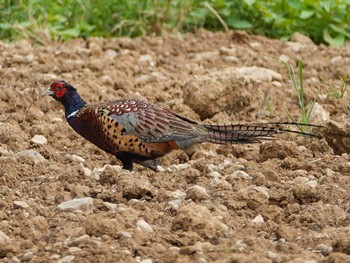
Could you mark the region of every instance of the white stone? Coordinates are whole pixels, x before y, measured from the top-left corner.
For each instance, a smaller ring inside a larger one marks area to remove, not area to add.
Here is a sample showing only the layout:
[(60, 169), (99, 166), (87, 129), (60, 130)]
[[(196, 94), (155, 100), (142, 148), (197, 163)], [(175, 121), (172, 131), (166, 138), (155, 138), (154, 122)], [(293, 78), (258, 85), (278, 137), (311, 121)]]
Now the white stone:
[(68, 160), (70, 160), (76, 162), (81, 163), (85, 162), (85, 159), (77, 155), (71, 154), (73, 155), (68, 154), (64, 157)]
[(260, 215), (257, 216), (249, 222), (251, 222), (251, 223), (256, 225), (260, 225), (264, 223), (264, 218)]
[(2, 244), (10, 242), (11, 240), (4, 232), (0, 230), (0, 244)]
[(82, 249), (78, 247), (69, 247), (68, 249), (69, 253), (76, 253), (81, 251)]
[(159, 165), (157, 167), (157, 171), (160, 172), (165, 172), (166, 170), (166, 169)]
[(139, 60), (139, 62), (151, 62), (152, 61), (152, 57), (149, 55), (140, 55)]
[(290, 59), (289, 56), (288, 56), (284, 54), (283, 54), (279, 56), (279, 60), (283, 62), (288, 63)]
[(233, 173), (232, 175), (237, 178), (248, 179), (252, 179), (252, 178), (249, 174), (244, 171), (239, 170), (234, 172)]
[(138, 220), (136, 224), (138, 230), (142, 231), (143, 232), (153, 233), (154, 230), (153, 229), (145, 220), (141, 219), (142, 220)]
[(140, 263), (153, 263), (153, 260), (149, 258), (147, 259), (143, 259), (145, 260), (140, 261)]
[(93, 204), (93, 198), (89, 197), (84, 197), (86, 198), (78, 198), (74, 199), (64, 202), (59, 205), (58, 205), (56, 209), (61, 212), (68, 212), (85, 209)]
[(62, 118), (56, 117), (51, 119), (51, 123), (61, 123), (63, 121)]
[(172, 200), (167, 203), (168, 204), (168, 208), (175, 210), (178, 210), (180, 207), (182, 203), (183, 202), (179, 199), (174, 199), (176, 200)]
[(271, 259), (276, 259), (278, 255), (277, 254), (277, 253), (271, 251), (267, 251), (267, 257)]
[(343, 60), (343, 57), (341, 55), (337, 55), (339, 56), (332, 57), (330, 61), (331, 61), (332, 64), (337, 64)]
[(29, 261), (33, 259), (34, 255), (35, 254), (31, 251), (29, 251), (25, 253), (22, 258), (23, 261)]
[(189, 187), (186, 192), (186, 199), (199, 200), (201, 200), (209, 198), (209, 195), (204, 187), (198, 185), (194, 185), (194, 186)]
[(17, 157), (22, 156), (28, 156), (33, 158), (35, 164), (45, 161), (47, 160), (38, 152), (34, 150), (25, 150), (23, 151), (17, 152), (16, 155)]
[(222, 176), (219, 172), (215, 171), (214, 171), (210, 173), (209, 172), (209, 176), (213, 178), (221, 178)]
[(69, 255), (67, 256), (66, 256), (58, 260), (57, 263), (68, 263), (72, 262), (75, 258), (75, 256)]
[(48, 83), (48, 82), (52, 82), (58, 79), (57, 75), (53, 74), (49, 74), (37, 73), (36, 76), (39, 81), (42, 81)]
[(325, 110), (319, 103), (315, 102), (312, 111), (310, 115), (310, 122), (318, 123), (322, 124), (326, 124), (330, 122), (330, 113)]
[(105, 58), (111, 60), (112, 60), (116, 57), (117, 57), (118, 54), (115, 50), (111, 49), (107, 49), (105, 52)]
[(36, 144), (41, 145), (47, 144), (47, 138), (46, 140), (45, 136), (41, 135), (36, 135), (31, 139), (31, 143), (32, 142)]
[(117, 204), (108, 202), (103, 202), (103, 205), (110, 210), (115, 211), (117, 208)]
[(270, 69), (265, 68), (261, 67), (254, 66), (250, 67), (243, 67), (237, 68), (237, 71), (241, 74), (255, 81), (268, 82), (270, 82), (274, 80), (278, 80), (278, 81), (282, 80), (282, 75)]
[(317, 183), (318, 184), (316, 180), (311, 180), (307, 182), (306, 181), (306, 185), (307, 185), (312, 188), (313, 188), (317, 187)]
[(29, 205), (24, 201), (15, 201), (13, 202), (14, 208), (21, 208), (25, 209), (29, 208)]
[(176, 191), (171, 192), (171, 195), (172, 197), (177, 199), (181, 199), (185, 198), (186, 194), (186, 193), (180, 190), (176, 190)]

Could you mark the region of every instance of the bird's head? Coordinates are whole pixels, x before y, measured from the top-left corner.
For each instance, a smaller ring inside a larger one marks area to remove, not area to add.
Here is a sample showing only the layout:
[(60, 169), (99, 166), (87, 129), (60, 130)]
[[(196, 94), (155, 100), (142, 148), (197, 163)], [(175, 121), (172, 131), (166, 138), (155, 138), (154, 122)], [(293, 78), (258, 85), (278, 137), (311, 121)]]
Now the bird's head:
[(56, 100), (61, 102), (66, 101), (67, 101), (67, 99), (77, 92), (75, 88), (71, 85), (70, 84), (65, 82), (66, 81), (59, 81), (51, 84), (51, 86), (45, 91), (40, 95), (45, 96), (50, 96), (54, 98)]

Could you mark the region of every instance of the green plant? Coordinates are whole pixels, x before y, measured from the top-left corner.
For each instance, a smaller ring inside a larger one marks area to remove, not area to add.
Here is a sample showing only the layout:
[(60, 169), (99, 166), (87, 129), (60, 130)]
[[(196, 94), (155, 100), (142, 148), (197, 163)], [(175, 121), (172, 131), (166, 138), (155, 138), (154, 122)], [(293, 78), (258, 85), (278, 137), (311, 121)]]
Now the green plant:
[(58, 1), (40, 0), (0, 0), (0, 39), (5, 39), (11, 41), (23, 38), (31, 38), (39, 42), (45, 42), (51, 40), (65, 40), (78, 37), (98, 36), (103, 37), (128, 36), (133, 37), (151, 33), (159, 34), (165, 31), (191, 32), (201, 27), (211, 30), (241, 29), (275, 38), (289, 39), (294, 32), (298, 31), (308, 36), (316, 43), (327, 43), (334, 46), (339, 46), (350, 39), (350, 18), (348, 10), (350, 9), (350, 0), (264, 0), (260, 1), (254, 0), (130, 0), (62, 0)]
[(266, 110), (267, 112), (266, 117), (271, 118), (273, 118), (275, 115), (274, 116), (273, 112), (270, 99), (269, 95), (266, 95), (265, 98), (264, 102), (265, 104)]
[(334, 85), (331, 81), (327, 80), (322, 80), (327, 84), (328, 88), (328, 94), (330, 97), (338, 99), (343, 98), (344, 95), (348, 87), (348, 85), (347, 80), (343, 80), (345, 79), (341, 77), (339, 77), (341, 82), (341, 85), (338, 86)]
[[(297, 101), (298, 107), (301, 112), (298, 120), (295, 119), (291, 114), (287, 108), (286, 113), (292, 122), (304, 124), (310, 124), (310, 117), (314, 106), (317, 99), (317, 96), (309, 101), (307, 102), (305, 101), (304, 84), (303, 80), (302, 61), (298, 59), (297, 63), (298, 69), (298, 74), (296, 75), (292, 66), (284, 62), (282, 62), (286, 69), (288, 73), (290, 79), (292, 83), (293, 88), (296, 94)], [(308, 126), (304, 126), (300, 125), (302, 126), (298, 126), (300, 131), (303, 132), (310, 133), (312, 128)]]

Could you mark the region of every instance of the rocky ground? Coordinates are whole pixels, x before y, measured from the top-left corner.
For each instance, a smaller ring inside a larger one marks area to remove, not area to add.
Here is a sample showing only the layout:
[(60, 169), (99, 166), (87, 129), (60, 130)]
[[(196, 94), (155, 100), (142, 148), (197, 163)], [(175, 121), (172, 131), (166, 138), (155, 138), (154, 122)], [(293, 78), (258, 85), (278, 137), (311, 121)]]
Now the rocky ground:
[[(7, 262), (163, 262), (350, 262), (350, 113), (346, 106), (350, 104), (350, 91), (346, 92), (343, 98), (331, 97), (324, 79), (340, 86), (339, 76), (350, 78), (350, 45), (337, 49), (313, 44), (309, 39), (296, 34), (290, 42), (272, 40), (240, 32), (212, 33), (201, 30), (195, 34), (159, 37), (144, 37), (137, 39), (79, 39), (64, 43), (53, 43), (47, 46), (38, 46), (23, 40), (13, 45), (0, 43), (0, 262)], [(204, 143), (185, 152), (176, 151), (161, 160), (161, 171), (156, 173), (139, 166), (132, 173), (122, 170), (118, 161), (78, 136), (66, 123), (61, 105), (50, 98), (41, 98), (40, 94), (52, 81), (65, 80), (77, 88), (85, 100), (92, 103), (121, 98), (143, 98), (153, 103), (158, 103), (194, 120), (215, 123), (270, 121), (287, 121), (286, 108), (297, 119), (300, 115), (295, 94), (285, 68), (279, 59), (296, 66), (296, 59), (303, 59), (306, 100), (319, 96), (312, 115), (312, 122), (325, 125), (325, 129), (314, 129), (323, 139), (281, 134), (276, 140), (254, 145), (221, 146)], [(269, 98), (271, 109), (266, 108), (265, 97)]]

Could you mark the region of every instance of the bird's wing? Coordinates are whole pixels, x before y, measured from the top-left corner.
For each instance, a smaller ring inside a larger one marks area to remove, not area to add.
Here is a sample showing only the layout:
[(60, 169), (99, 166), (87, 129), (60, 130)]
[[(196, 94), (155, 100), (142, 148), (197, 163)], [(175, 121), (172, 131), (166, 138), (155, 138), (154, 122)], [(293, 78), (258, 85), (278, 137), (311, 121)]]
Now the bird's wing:
[(197, 129), (198, 125), (192, 121), (173, 113), (172, 112), (157, 105), (152, 105), (142, 100), (125, 99), (103, 104), (100, 109), (108, 114), (108, 118), (114, 119), (120, 125), (125, 128), (124, 134), (129, 135), (134, 135), (147, 142), (181, 141), (194, 138), (198, 136)]

